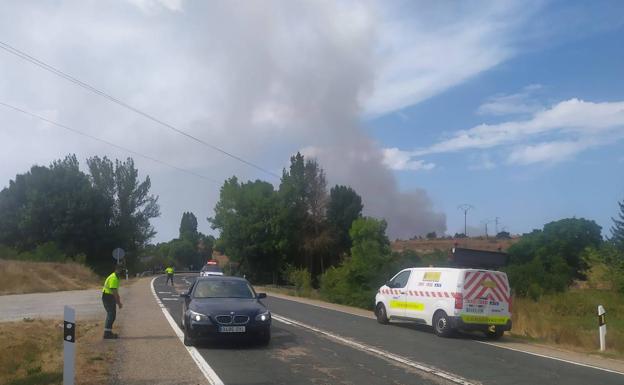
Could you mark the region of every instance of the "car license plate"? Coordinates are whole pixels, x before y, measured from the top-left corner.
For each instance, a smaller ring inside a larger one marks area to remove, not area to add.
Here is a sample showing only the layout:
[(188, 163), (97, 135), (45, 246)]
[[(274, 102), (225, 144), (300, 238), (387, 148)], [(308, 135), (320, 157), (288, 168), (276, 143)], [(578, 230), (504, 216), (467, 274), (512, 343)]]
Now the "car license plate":
[(245, 326), (220, 326), (219, 328), (219, 332), (224, 333), (243, 333), (246, 331)]

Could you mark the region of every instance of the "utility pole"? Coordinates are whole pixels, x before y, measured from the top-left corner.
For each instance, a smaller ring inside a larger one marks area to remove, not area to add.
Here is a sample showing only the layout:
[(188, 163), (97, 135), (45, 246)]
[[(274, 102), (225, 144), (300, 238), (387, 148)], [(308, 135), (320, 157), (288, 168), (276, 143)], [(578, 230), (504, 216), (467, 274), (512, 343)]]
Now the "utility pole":
[(492, 223), (494, 221), (487, 219), (486, 219), (481, 222), (481, 223), (485, 225), (485, 234), (487, 240), (488, 238), (488, 224)]
[(458, 206), (458, 209), (463, 211), (464, 213), (464, 234), (467, 238), (467, 214), (469, 210), (474, 209), (474, 206), (473, 206), (469, 204), (462, 204)]
[(498, 229), (499, 221), (500, 217), (495, 217), (495, 234), (496, 236), (499, 232)]

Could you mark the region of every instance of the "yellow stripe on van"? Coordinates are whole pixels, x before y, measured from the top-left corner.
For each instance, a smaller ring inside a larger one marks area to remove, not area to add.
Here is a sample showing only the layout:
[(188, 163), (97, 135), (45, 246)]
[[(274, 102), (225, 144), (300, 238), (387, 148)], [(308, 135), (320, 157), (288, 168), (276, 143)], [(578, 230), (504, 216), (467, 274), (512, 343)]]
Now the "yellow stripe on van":
[(423, 303), (413, 302), (409, 302), (397, 300), (390, 300), (389, 305), (392, 308), (411, 310), (420, 311), (424, 311), (424, 305)]
[(498, 325), (502, 325), (506, 324), (510, 317), (502, 316), (482, 316), (476, 315), (462, 314), (460, 316), (463, 322), (467, 323), (478, 324)]

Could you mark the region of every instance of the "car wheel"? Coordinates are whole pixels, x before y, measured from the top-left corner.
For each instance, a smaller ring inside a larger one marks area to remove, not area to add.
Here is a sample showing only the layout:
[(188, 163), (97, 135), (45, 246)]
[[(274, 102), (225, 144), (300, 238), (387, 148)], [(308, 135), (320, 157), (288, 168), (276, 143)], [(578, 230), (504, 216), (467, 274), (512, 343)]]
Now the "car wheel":
[(444, 311), (440, 310), (434, 314), (433, 321), (433, 325), (434, 333), (438, 336), (443, 337), (447, 337), (451, 336), (453, 330), (452, 330), (449, 319), (447, 315)]
[(184, 337), (183, 341), (184, 345), (190, 347), (190, 346), (194, 346), (195, 342), (188, 334), (186, 330), (186, 328), (184, 328), (183, 331)]
[(378, 322), (381, 324), (388, 324), (389, 322), (389, 318), (388, 320), (386, 309), (383, 303), (379, 303), (376, 307), (375, 312), (376, 317)]
[(262, 346), (267, 346), (270, 342), (271, 338), (271, 334), (270, 329), (260, 333), (257, 339), (258, 344), (259, 344)]
[(501, 338), (504, 334), (504, 331), (497, 328), (493, 331), (489, 330), (485, 332), (485, 336), (489, 339), (493, 340), (497, 340)]

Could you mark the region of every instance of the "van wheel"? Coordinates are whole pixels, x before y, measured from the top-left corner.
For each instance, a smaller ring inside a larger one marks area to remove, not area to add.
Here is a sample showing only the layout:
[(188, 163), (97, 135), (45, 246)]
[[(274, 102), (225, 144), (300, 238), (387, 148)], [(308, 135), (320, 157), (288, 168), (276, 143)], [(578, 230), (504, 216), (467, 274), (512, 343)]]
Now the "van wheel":
[(485, 336), (489, 339), (493, 340), (497, 340), (501, 338), (504, 334), (504, 331), (497, 328), (493, 332), (488, 330), (488, 331), (485, 332)]
[(447, 315), (444, 311), (440, 310), (434, 314), (433, 321), (433, 325), (434, 333), (438, 336), (443, 337), (447, 337), (451, 336), (452, 332), (450, 321)]
[(375, 309), (375, 313), (377, 320), (380, 324), (388, 324), (389, 322), (389, 318), (388, 320), (386, 309), (383, 303), (379, 303), (376, 307)]

